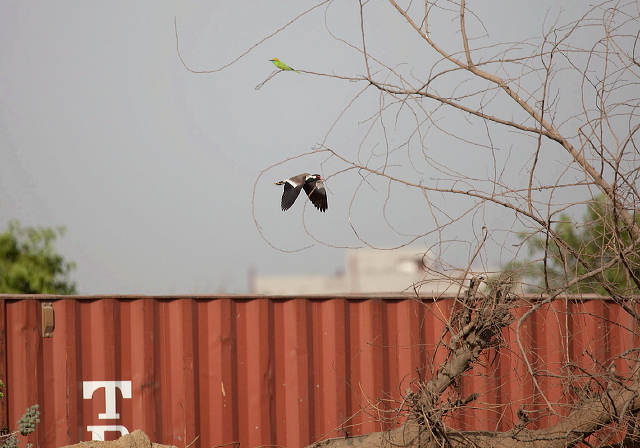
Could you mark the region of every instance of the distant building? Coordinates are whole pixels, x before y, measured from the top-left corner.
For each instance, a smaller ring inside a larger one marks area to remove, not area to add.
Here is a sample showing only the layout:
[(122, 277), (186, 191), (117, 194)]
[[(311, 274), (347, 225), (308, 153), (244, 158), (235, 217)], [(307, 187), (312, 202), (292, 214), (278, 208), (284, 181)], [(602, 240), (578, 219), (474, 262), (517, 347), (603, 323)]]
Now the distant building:
[(250, 288), (252, 293), (278, 295), (361, 293), (413, 292), (430, 293), (457, 292), (464, 274), (462, 271), (444, 271), (443, 267), (429, 253), (416, 248), (404, 248), (392, 250), (358, 249), (346, 251), (346, 268), (343, 272), (333, 275), (294, 275), (274, 276), (252, 275)]

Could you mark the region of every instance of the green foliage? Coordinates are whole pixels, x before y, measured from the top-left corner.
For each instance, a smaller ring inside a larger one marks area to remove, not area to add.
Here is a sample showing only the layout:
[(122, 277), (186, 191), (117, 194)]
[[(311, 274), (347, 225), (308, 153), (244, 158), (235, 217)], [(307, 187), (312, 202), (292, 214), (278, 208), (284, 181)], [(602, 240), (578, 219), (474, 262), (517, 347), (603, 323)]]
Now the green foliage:
[(75, 263), (65, 261), (65, 259), (55, 251), (54, 244), (57, 237), (64, 235), (64, 228), (43, 228), (23, 227), (16, 221), (11, 221), (7, 231), (0, 233), (0, 293), (17, 294), (35, 294), (39, 293), (60, 294), (76, 294), (76, 284), (69, 279), (69, 275), (75, 268)]
[(35, 431), (36, 424), (40, 422), (39, 418), (40, 414), (39, 409), (38, 411), (39, 405), (36, 404), (27, 409), (25, 413), (18, 422), (18, 430), (22, 436), (26, 436), (31, 433)]
[[(600, 196), (590, 203), (581, 223), (576, 223), (568, 215), (563, 214), (554, 229), (555, 234), (566, 243), (572, 250), (560, 247), (553, 239), (523, 234), (519, 236), (528, 246), (530, 255), (539, 257), (536, 262), (516, 262), (506, 267), (505, 272), (517, 273), (520, 277), (534, 278), (534, 285), (532, 289), (536, 292), (561, 288), (573, 280), (595, 270), (603, 269), (599, 279), (594, 276), (587, 276), (566, 288), (569, 293), (592, 293), (607, 294), (607, 288), (621, 295), (638, 294), (638, 287), (634, 279), (640, 279), (640, 244), (629, 250), (632, 245), (632, 237), (622, 223), (617, 220), (610, 205), (604, 196)], [(614, 261), (623, 251), (625, 254), (622, 260)], [(636, 222), (640, 224), (640, 215), (636, 214)], [(609, 267), (602, 269), (610, 263)]]
[[(0, 441), (2, 441), (2, 448), (17, 448), (18, 444), (19, 444), (18, 433), (25, 436), (35, 431), (37, 425), (40, 421), (39, 419), (40, 413), (38, 409), (40, 407), (36, 404), (27, 409), (25, 413), (18, 422), (18, 431), (10, 432), (0, 435)], [(32, 446), (29, 443), (27, 447)]]
[[(0, 443), (2, 443), (1, 448), (16, 448), (19, 443), (18, 434), (26, 436), (34, 432), (38, 423), (40, 422), (39, 415), (40, 417), (39, 405), (36, 404), (28, 408), (25, 413), (17, 422), (18, 427), (18, 431), (12, 431), (6, 426), (0, 429)], [(4, 383), (0, 380), (0, 388), (4, 387)], [(28, 443), (28, 448), (32, 445)], [(3, 398), (3, 393), (0, 397)]]

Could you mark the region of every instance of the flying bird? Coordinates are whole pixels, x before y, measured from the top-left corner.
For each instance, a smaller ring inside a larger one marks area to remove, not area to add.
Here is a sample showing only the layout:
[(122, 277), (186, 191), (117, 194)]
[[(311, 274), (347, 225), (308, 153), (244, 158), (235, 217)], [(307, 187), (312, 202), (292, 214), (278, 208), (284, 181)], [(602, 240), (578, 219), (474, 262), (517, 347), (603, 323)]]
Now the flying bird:
[(303, 173), (282, 181), (276, 182), (275, 185), (284, 185), (284, 190), (281, 202), (281, 207), (283, 211), (288, 210), (294, 203), (302, 189), (303, 189), (314, 206), (323, 213), (328, 208), (326, 191), (324, 185), (322, 175), (316, 174)]
[(278, 68), (284, 71), (293, 71), (297, 73), (301, 73), (286, 64), (282, 62), (278, 59), (274, 58), (269, 60)]

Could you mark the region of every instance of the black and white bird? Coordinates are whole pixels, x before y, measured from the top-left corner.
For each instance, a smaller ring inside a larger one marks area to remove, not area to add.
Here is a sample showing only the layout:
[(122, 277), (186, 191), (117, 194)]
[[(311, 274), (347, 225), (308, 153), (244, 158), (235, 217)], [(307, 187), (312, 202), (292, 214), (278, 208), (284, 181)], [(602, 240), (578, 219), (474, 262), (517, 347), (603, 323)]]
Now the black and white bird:
[(279, 182), (276, 182), (275, 185), (284, 185), (284, 190), (281, 202), (281, 207), (283, 211), (288, 210), (294, 203), (303, 188), (309, 199), (318, 210), (325, 212), (328, 208), (326, 191), (324, 185), (322, 176), (318, 174), (301, 173), (301, 174)]

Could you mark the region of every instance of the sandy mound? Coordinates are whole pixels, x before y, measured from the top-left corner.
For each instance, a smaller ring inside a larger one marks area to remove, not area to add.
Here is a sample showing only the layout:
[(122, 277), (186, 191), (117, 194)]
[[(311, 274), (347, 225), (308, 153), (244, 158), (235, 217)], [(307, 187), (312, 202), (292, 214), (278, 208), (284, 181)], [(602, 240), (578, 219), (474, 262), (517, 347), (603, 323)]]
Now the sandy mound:
[(67, 446), (61, 448), (176, 448), (175, 446), (167, 445), (163, 445), (156, 443), (152, 443), (147, 435), (140, 430), (136, 430), (131, 433), (123, 436), (117, 440), (113, 441), (89, 441)]

